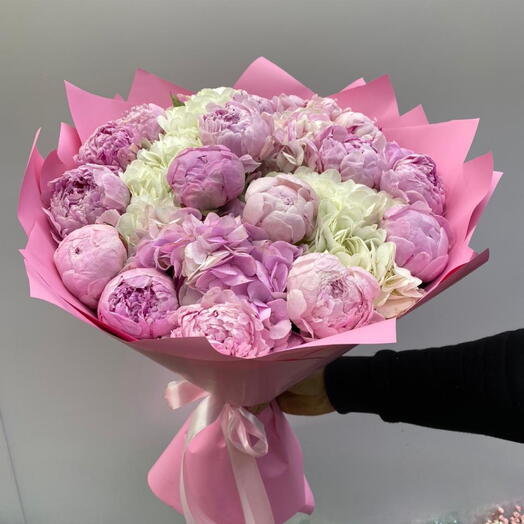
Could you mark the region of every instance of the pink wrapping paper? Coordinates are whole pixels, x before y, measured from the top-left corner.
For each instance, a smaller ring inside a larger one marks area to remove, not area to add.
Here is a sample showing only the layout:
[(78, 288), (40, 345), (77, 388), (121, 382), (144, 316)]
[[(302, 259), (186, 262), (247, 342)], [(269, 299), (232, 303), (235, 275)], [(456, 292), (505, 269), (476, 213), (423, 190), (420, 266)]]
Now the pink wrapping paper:
[[(120, 339), (134, 349), (207, 391), (221, 401), (238, 407), (270, 401), (282, 392), (358, 344), (390, 343), (396, 340), (396, 320), (392, 319), (312, 342), (290, 350), (249, 360), (226, 356), (216, 352), (204, 338), (152, 340), (135, 340), (99, 321), (95, 314), (69, 293), (62, 283), (53, 263), (54, 241), (41, 205), (46, 202), (46, 183), (73, 166), (73, 158), (81, 144), (97, 126), (120, 115), (131, 106), (147, 102), (154, 102), (164, 107), (170, 106), (172, 94), (191, 94), (188, 90), (138, 69), (126, 101), (119, 96), (108, 98), (90, 94), (66, 82), (66, 91), (75, 128), (65, 123), (61, 125), (58, 147), (43, 160), (37, 148), (38, 132), (31, 149), (21, 190), (18, 217), (29, 239), (26, 248), (21, 250), (28, 276), (31, 296), (51, 302), (83, 321), (93, 325)], [(448, 219), (455, 238), (448, 265), (439, 278), (427, 287), (428, 293), (415, 307), (421, 305), (474, 270), (488, 259), (488, 250), (478, 255), (468, 245), (477, 224), (502, 174), (493, 171), (492, 156), (487, 154), (464, 163), (479, 121), (475, 120), (457, 120), (434, 124), (429, 124), (421, 105), (403, 115), (399, 114), (395, 94), (388, 77), (381, 77), (369, 83), (360, 78), (332, 96), (341, 105), (376, 118), (388, 139), (434, 158), (448, 190)], [(311, 512), (313, 508), (312, 496), (304, 477), (300, 446), (281, 412), (273, 405), (259, 416), (264, 424), (269, 445), (269, 453), (257, 461), (271, 505), (275, 522), (283, 522), (299, 511)], [(215, 522), (240, 523), (244, 521), (218, 422), (214, 422), (192, 440), (186, 454), (193, 474), (188, 481), (196, 486), (200, 505)], [(274, 64), (260, 57), (246, 69), (234, 86), (267, 97), (283, 93), (309, 97), (312, 91)], [(161, 500), (181, 511), (179, 495), (179, 472), (187, 422), (148, 474), (151, 488)]]
[[(285, 522), (297, 512), (310, 513), (314, 510), (314, 498), (304, 476), (302, 454), (300, 445), (287, 420), (278, 408), (273, 404), (258, 416), (264, 424), (271, 452), (257, 460), (268, 496), (272, 503), (273, 513), (276, 522)], [(195, 503), (207, 508), (207, 513), (213, 522), (233, 524), (243, 524), (240, 501), (236, 491), (232, 470), (219, 423), (216, 421), (194, 438), (186, 452), (186, 467), (191, 473), (188, 479), (188, 488), (196, 494)], [(179, 474), (181, 458), (184, 451), (184, 437), (189, 421), (188, 420), (150, 471), (148, 479), (151, 490), (163, 501), (181, 512)]]

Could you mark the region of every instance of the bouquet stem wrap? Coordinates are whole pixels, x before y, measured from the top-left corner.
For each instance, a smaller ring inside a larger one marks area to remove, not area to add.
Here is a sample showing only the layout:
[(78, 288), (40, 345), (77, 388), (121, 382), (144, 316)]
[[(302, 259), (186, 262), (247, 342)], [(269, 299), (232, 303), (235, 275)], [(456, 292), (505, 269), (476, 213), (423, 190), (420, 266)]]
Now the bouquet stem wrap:
[[(172, 408), (176, 409), (190, 402), (201, 399), (200, 403), (179, 433), (151, 470), (149, 476), (149, 484), (154, 493), (170, 505), (182, 511), (189, 524), (223, 522), (254, 524), (272, 524), (282, 521), (299, 510), (305, 513), (312, 513), (314, 506), (313, 496), (303, 472), (301, 451), (299, 443), (276, 404), (272, 403), (258, 418), (244, 408), (225, 403), (183, 379), (182, 381), (170, 383), (166, 391), (166, 398)], [(210, 470), (208, 453), (212, 453), (213, 459), (225, 463), (214, 476)], [(238, 497), (235, 504), (231, 503), (232, 494), (236, 491)], [(207, 449), (205, 455), (200, 451), (203, 446)], [(214, 493), (214, 497), (206, 496), (209, 492)]]

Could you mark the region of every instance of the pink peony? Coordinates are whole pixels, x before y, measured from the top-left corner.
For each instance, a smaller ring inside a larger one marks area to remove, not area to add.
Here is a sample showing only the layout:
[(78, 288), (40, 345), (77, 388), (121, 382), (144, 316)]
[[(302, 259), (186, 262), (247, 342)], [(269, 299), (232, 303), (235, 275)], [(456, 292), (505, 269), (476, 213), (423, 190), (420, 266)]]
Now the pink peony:
[(387, 240), (396, 244), (395, 260), (398, 265), (407, 269), (415, 276), (426, 282), (433, 280), (445, 269), (448, 261), (448, 254), (451, 243), (451, 231), (446, 219), (432, 213), (424, 203), (418, 202), (407, 206), (395, 206), (386, 212), (380, 226), (387, 231)]
[(275, 151), (269, 162), (273, 169), (285, 172), (293, 172), (297, 168), (311, 163), (310, 157), (315, 155), (316, 150), (314, 139), (323, 129), (332, 125), (332, 120), (341, 110), (333, 99), (314, 97), (304, 105), (275, 115)]
[(350, 134), (355, 136), (362, 140), (371, 144), (376, 151), (383, 152), (386, 146), (386, 138), (375, 122), (364, 114), (351, 111), (350, 109), (346, 109), (337, 116), (334, 121), (336, 125), (344, 127)]
[(131, 107), (117, 122), (123, 125), (128, 126), (133, 130), (134, 136), (134, 143), (140, 145), (146, 140), (151, 143), (158, 139), (162, 130), (158, 122), (158, 117), (164, 114), (164, 109), (153, 103), (149, 103)]
[(271, 115), (260, 111), (258, 102), (246, 98), (243, 102), (229, 101), (223, 107), (219, 106), (211, 109), (211, 111), (201, 117), (199, 126), (201, 140), (204, 145), (222, 145), (227, 147), (239, 157), (248, 155), (257, 162), (264, 160), (273, 152), (273, 119)]
[(225, 146), (204, 146), (202, 147), (186, 149), (171, 162), (167, 174), (167, 179), (175, 194), (178, 201), (185, 206), (203, 210), (215, 209), (223, 206), (240, 195), (244, 189), (245, 181), (245, 169), (240, 159)]
[(240, 90), (235, 92), (232, 98), (233, 101), (243, 104), (247, 103), (247, 104), (256, 106), (261, 113), (266, 113), (270, 114), (274, 113), (276, 109), (274, 104), (272, 100), (256, 95), (250, 94), (243, 90)]
[(245, 195), (246, 204), (243, 211), (243, 218), (245, 222), (258, 226), (263, 229), (271, 240), (281, 240), (286, 242), (295, 243), (299, 242), (311, 234), (315, 226), (318, 201), (316, 194), (310, 185), (291, 174), (280, 174), (276, 176), (265, 177), (254, 180), (249, 186)]
[(309, 167), (320, 172), (330, 169), (335, 169), (340, 172), (342, 181), (351, 179), (355, 182), (374, 188), (378, 186), (385, 165), (383, 155), (376, 150), (369, 142), (349, 133), (346, 129), (340, 126), (332, 126), (323, 130), (315, 139), (316, 153), (310, 156)]
[(54, 254), (54, 262), (64, 284), (69, 291), (82, 302), (95, 310), (99, 298), (105, 286), (123, 267), (127, 258), (127, 251), (116, 230), (112, 226), (100, 224), (93, 224), (84, 226), (75, 230), (62, 240)]
[(134, 160), (139, 149), (134, 140), (135, 136), (134, 132), (131, 126), (117, 123), (116, 121), (111, 121), (99, 126), (80, 148), (78, 153), (75, 157), (75, 161), (79, 165), (90, 163), (114, 167), (122, 170), (126, 168), (128, 164)]
[(173, 327), (172, 315), (178, 307), (177, 295), (172, 279), (157, 270), (148, 268), (139, 268), (125, 271), (119, 274), (108, 283), (100, 298), (98, 306), (98, 317), (103, 322), (138, 339), (157, 338), (168, 334)]
[(380, 189), (385, 191), (394, 197), (399, 198), (410, 204), (418, 201), (426, 203), (435, 214), (442, 215), (445, 207), (445, 190), (444, 185), (437, 172), (436, 164), (429, 156), (415, 153), (399, 146), (394, 141), (386, 146), (386, 159), (388, 168), (383, 174), (380, 181)]
[(326, 253), (311, 253), (298, 258), (291, 269), (287, 285), (288, 291), (287, 304), (290, 319), (304, 332), (315, 338), (321, 338), (362, 326), (381, 318), (374, 310), (374, 301), (380, 294), (379, 284), (371, 274), (359, 267), (345, 267), (336, 256)]
[(81, 147), (75, 158), (77, 165), (91, 163), (115, 167), (124, 170), (130, 162), (134, 160), (139, 149), (145, 145), (158, 139), (161, 129), (156, 119), (163, 113), (163, 109), (154, 104), (144, 104), (139, 106), (134, 106), (119, 119), (105, 123), (97, 128)]
[(293, 111), (300, 108), (304, 108), (307, 104), (308, 100), (302, 98), (295, 95), (283, 94), (285, 93), (272, 97), (272, 104), (274, 108), (274, 112), (279, 113)]
[(130, 199), (130, 194), (126, 185), (113, 170), (107, 167), (94, 164), (87, 164), (70, 170), (48, 183), (49, 203), (46, 212), (58, 235), (62, 238), (74, 230), (88, 224), (92, 224), (106, 211), (114, 210), (119, 213), (125, 212)]
[(268, 354), (272, 348), (271, 340), (264, 326), (255, 309), (245, 300), (236, 296), (232, 291), (213, 288), (204, 295), (200, 303), (186, 306), (181, 306), (171, 317), (174, 327), (171, 333), (171, 337), (206, 337), (213, 347), (221, 353), (242, 358), (252, 358)]

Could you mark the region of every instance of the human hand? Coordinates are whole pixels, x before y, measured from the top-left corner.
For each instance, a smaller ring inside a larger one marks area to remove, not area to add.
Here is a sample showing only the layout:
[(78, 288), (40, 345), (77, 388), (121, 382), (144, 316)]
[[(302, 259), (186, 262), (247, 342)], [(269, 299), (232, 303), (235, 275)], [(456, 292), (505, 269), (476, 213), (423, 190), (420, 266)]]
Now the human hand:
[(324, 369), (300, 382), (278, 397), (277, 401), (282, 411), (294, 415), (312, 416), (324, 414), (335, 411), (329, 400), (325, 387), (324, 378)]

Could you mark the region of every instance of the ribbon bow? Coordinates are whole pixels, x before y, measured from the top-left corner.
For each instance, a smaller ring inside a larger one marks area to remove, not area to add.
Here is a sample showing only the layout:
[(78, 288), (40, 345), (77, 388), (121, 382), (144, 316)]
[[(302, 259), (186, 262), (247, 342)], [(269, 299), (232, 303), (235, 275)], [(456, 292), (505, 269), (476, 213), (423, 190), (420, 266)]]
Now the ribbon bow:
[(207, 392), (185, 380), (169, 383), (166, 389), (165, 398), (172, 409), (177, 409), (184, 405), (199, 399), (203, 399), (191, 416), (188, 430), (186, 434), (184, 452), (181, 459), (180, 482), (180, 498), (187, 524), (217, 524), (210, 520), (192, 499), (185, 482), (185, 453), (192, 439), (201, 431), (218, 419), (221, 426), (228, 452), (246, 524), (275, 524), (271, 507), (258, 467), (256, 459), (267, 454), (268, 444), (264, 426), (258, 418), (244, 408), (222, 403)]

